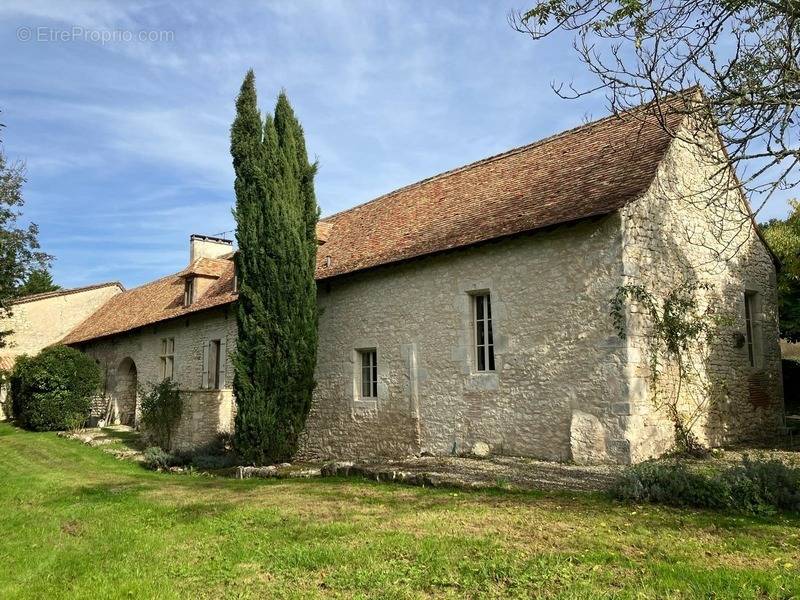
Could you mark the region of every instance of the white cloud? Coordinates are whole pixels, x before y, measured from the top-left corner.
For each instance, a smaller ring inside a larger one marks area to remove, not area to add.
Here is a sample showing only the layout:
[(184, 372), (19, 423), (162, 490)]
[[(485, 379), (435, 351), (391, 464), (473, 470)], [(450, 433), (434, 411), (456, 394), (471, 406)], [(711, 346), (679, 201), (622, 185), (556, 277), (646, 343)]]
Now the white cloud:
[[(4, 72), (3, 137), (10, 155), (28, 159), (27, 215), (40, 224), (44, 246), (59, 257), (55, 274), (63, 285), (117, 276), (132, 284), (182, 267), (188, 233), (221, 231), (232, 226), (233, 180), (228, 144), (235, 97), (246, 69), (256, 70), (261, 108), (269, 111), (279, 90), (284, 86), (305, 128), (310, 152), (321, 160), (316, 192), (326, 215), (423, 178), (579, 124), (584, 113), (604, 114), (602, 97), (570, 103), (555, 98), (548, 83), (586, 75), (569, 53), (567, 39), (537, 44), (511, 30), (506, 21), (507, 6), (498, 3), (329, 1), (238, 3), (84, 0), (71, 2), (6, 0), (0, 7), (0, 68)], [(170, 43), (22, 43), (13, 38), (16, 26), (69, 26), (74, 24), (101, 29), (175, 31)]]

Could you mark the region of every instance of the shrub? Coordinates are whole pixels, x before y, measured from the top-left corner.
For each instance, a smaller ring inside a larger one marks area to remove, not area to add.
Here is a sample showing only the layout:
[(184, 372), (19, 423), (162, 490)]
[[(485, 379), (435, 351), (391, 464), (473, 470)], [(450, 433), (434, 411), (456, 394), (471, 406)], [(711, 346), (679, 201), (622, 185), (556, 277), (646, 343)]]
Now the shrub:
[(768, 512), (772, 508), (790, 511), (800, 512), (800, 469), (788, 467), (778, 460), (753, 460), (748, 457), (744, 457), (741, 464), (723, 473), (723, 477), (731, 488), (731, 495), (738, 508), (747, 510), (749, 505), (754, 506), (749, 512)]
[(18, 358), (10, 377), (11, 412), (16, 422), (22, 427), (37, 431), (75, 429), (81, 427), (90, 414), (92, 398), (98, 390), (101, 378), (100, 369), (91, 358), (79, 351), (65, 346), (54, 346), (43, 350), (34, 357), (22, 356)]
[(692, 471), (682, 464), (676, 462), (666, 463), (646, 462), (626, 468), (611, 492), (619, 499), (634, 502), (648, 502), (679, 506), (693, 506), (717, 508), (725, 507), (728, 503), (729, 490), (725, 487), (724, 483)]
[(168, 452), (157, 446), (147, 448), (144, 452), (144, 463), (146, 467), (152, 470), (163, 470), (173, 466), (183, 465), (185, 461), (179, 456)]
[(783, 359), (782, 363), (784, 394), (786, 401), (786, 414), (796, 414), (800, 413), (800, 361), (793, 359)]
[(693, 471), (680, 463), (647, 462), (628, 467), (616, 482), (611, 491), (616, 498), (630, 502), (649, 502), (681, 507), (689, 506), (698, 508), (729, 509), (754, 514), (765, 514), (777, 510), (800, 511), (800, 470), (789, 467), (777, 460), (752, 460), (745, 456), (739, 465), (720, 470)]
[(191, 459), (191, 465), (198, 470), (217, 470), (229, 468), (237, 464), (237, 460), (235, 456), (231, 454), (196, 454)]
[(170, 379), (166, 379), (156, 384), (150, 384), (145, 388), (140, 389), (141, 407), (141, 425), (151, 439), (160, 447), (166, 450), (171, 449), (172, 434), (181, 417), (183, 405), (180, 391), (177, 385)]

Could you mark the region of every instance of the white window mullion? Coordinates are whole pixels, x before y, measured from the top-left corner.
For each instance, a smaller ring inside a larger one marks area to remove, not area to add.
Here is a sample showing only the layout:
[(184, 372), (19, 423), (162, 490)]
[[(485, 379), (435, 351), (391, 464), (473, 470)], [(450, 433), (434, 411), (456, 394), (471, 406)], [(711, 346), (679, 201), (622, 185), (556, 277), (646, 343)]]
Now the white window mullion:
[(358, 350), (360, 374), (359, 389), (360, 398), (377, 398), (378, 394), (377, 386), (378, 378), (377, 350)]
[(490, 371), (494, 371), (495, 369), (493, 334), (493, 330), (491, 310), (491, 300), (489, 294), (477, 294), (473, 296), (473, 304), (475, 363), (475, 370), (479, 372)]

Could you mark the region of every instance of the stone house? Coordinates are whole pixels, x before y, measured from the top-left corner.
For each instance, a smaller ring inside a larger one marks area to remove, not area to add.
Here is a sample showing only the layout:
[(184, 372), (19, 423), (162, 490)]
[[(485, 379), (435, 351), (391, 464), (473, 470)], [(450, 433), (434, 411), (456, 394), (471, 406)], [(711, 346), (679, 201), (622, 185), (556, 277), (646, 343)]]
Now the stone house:
[[(0, 349), (0, 370), (10, 371), (13, 367), (17, 357), (24, 354), (35, 355), (44, 348), (59, 341), (68, 333), (101, 307), (110, 298), (125, 290), (119, 282), (110, 282), (85, 287), (60, 290), (21, 297), (12, 302), (10, 314), (0, 320), (0, 331), (13, 331), (6, 339), (6, 346)], [(0, 404), (5, 403), (5, 389), (0, 385)], [(0, 419), (5, 417), (5, 411), (0, 409)]]
[[(697, 380), (686, 386), (700, 401), (694, 430), (701, 440), (715, 445), (774, 435), (783, 424), (775, 282), (776, 262), (760, 237), (739, 187), (711, 188), (707, 183), (720, 175), (690, 141), (670, 135), (642, 109), (595, 122), (418, 182), (320, 221), (317, 273), (320, 312), (317, 387), (300, 454), (306, 458), (345, 458), (381, 455), (469, 453), (479, 442), (497, 453), (573, 462), (635, 462), (664, 452), (672, 445), (673, 425), (654, 401), (648, 365), (648, 323), (634, 304), (628, 308), (626, 335), (620, 338), (610, 315), (610, 301), (620, 286), (639, 283), (660, 297), (687, 280), (704, 282), (700, 302), (726, 315), (712, 340), (697, 348)], [(236, 404), (231, 392), (230, 355), (235, 346), (235, 282), (230, 241), (194, 235), (187, 269), (114, 297), (63, 340), (96, 357), (107, 371), (106, 398), (127, 421), (136, 421), (135, 382), (171, 376), (187, 391), (188, 409), (180, 426), (177, 446), (193, 448), (230, 429)], [(685, 127), (682, 116), (669, 114), (670, 125), (678, 131)]]

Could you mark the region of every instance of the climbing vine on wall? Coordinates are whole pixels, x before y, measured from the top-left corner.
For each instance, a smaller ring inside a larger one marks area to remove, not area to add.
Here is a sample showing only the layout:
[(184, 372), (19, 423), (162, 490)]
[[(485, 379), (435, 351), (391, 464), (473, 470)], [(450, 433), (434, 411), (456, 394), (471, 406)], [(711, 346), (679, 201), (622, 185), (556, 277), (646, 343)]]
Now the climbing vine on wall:
[(660, 298), (641, 285), (633, 284), (619, 287), (611, 301), (611, 315), (619, 335), (624, 339), (628, 334), (628, 308), (643, 319), (641, 330), (635, 333), (643, 337), (648, 355), (651, 398), (658, 410), (664, 410), (674, 427), (676, 451), (697, 456), (708, 452), (693, 432), (693, 428), (707, 407), (712, 390), (710, 384), (701, 375), (699, 367), (702, 351), (725, 320), (715, 314), (713, 306), (701, 307), (697, 292), (711, 290), (710, 284), (691, 281), (675, 287)]

